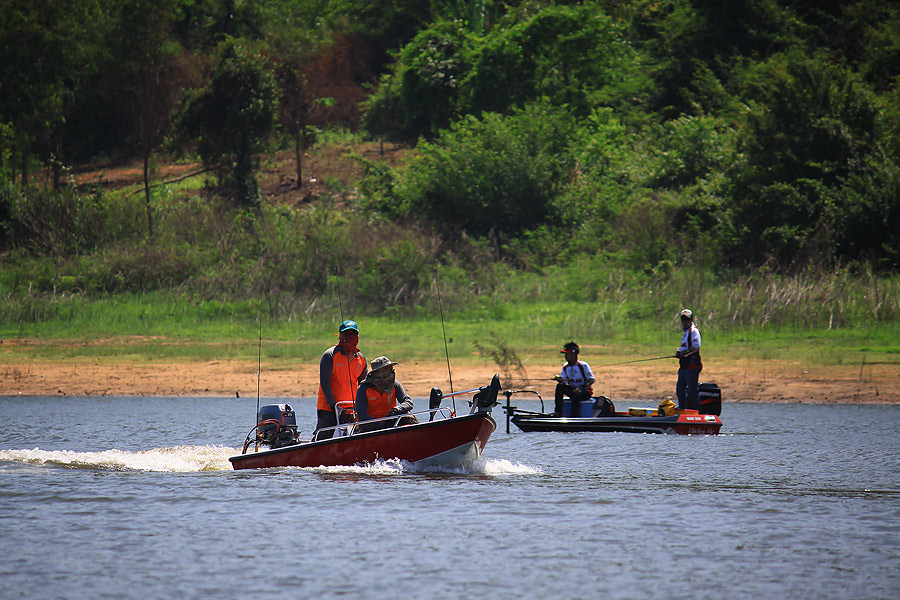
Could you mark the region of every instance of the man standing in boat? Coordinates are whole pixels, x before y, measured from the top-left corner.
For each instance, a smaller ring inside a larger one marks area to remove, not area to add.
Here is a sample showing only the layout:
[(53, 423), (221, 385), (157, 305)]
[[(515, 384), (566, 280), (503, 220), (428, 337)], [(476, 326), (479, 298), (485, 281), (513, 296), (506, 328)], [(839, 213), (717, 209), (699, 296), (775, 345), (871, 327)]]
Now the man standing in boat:
[(694, 322), (694, 315), (691, 309), (685, 308), (680, 315), (683, 332), (681, 343), (674, 356), (679, 359), (679, 367), (676, 388), (679, 409), (688, 409), (700, 410), (699, 388), (699, 376), (702, 369), (702, 365), (700, 353), (701, 337), (699, 330)]
[(553, 379), (558, 382), (555, 391), (555, 410), (552, 416), (561, 416), (563, 412), (564, 397), (569, 397), (571, 405), (570, 416), (580, 416), (580, 403), (584, 401), (591, 402), (592, 388), (595, 378), (590, 366), (587, 362), (578, 359), (580, 349), (577, 343), (572, 341), (565, 344), (560, 352), (565, 354), (566, 363), (562, 367), (561, 375), (556, 375)]
[[(338, 344), (326, 350), (320, 361), (320, 381), (317, 406), (317, 430), (336, 426), (338, 421), (335, 409), (335, 402), (347, 402), (341, 406), (350, 409), (355, 399), (357, 388), (367, 375), (367, 362), (365, 356), (358, 350), (359, 330), (357, 323), (351, 319), (341, 322), (338, 333), (339, 337)], [(333, 436), (334, 429), (321, 433), (318, 439), (326, 439)]]
[[(392, 361), (387, 356), (380, 356), (372, 360), (371, 365), (372, 369), (358, 389), (356, 394), (355, 405), (356, 413), (360, 423), (359, 427), (361, 431), (366, 431), (384, 428), (394, 425), (394, 420), (387, 420), (365, 425), (365, 421), (409, 413), (413, 408), (413, 402), (400, 382), (396, 380), (394, 366), (400, 364)], [(413, 415), (398, 420), (397, 425), (408, 424), (418, 422)]]

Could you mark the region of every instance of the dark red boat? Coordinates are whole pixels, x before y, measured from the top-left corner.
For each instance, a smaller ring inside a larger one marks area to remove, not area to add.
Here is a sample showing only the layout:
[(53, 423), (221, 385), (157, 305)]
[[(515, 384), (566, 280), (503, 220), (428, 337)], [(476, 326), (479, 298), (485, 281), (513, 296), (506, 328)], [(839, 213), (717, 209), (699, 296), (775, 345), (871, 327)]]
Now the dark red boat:
[[(366, 432), (355, 421), (317, 432), (317, 436), (305, 442), (299, 439), (293, 410), (286, 404), (264, 406), (259, 410), (258, 423), (247, 436), (242, 454), (229, 458), (234, 470), (276, 467), (310, 467), (364, 464), (387, 459), (399, 459), (419, 465), (457, 465), (467, 460), (479, 458), (497, 424), (489, 413), (496, 404), (500, 386), (499, 376), (495, 374), (490, 385), (444, 396), (438, 388), (432, 389), (428, 410), (412, 414), (421, 422), (400, 425), (401, 420), (411, 415), (402, 415), (364, 422), (369, 426), (380, 423), (386, 428)], [(440, 408), (441, 399), (474, 392), (469, 415), (456, 416), (448, 407)], [(247, 452), (250, 446), (269, 446), (263, 450)], [(334, 435), (328, 439), (320, 439), (329, 429)]]
[(721, 412), (721, 391), (715, 383), (700, 384), (701, 410), (678, 410), (661, 404), (657, 407), (632, 407), (625, 411), (616, 411), (614, 406), (606, 397), (595, 398), (593, 403), (583, 403), (583, 412), (576, 416), (566, 415), (558, 416), (523, 410), (510, 405), (510, 397), (516, 391), (506, 391), (507, 401), (505, 409), (507, 416), (507, 433), (510, 421), (525, 432), (612, 432), (659, 433), (697, 435), (717, 434), (723, 424), (719, 416)]

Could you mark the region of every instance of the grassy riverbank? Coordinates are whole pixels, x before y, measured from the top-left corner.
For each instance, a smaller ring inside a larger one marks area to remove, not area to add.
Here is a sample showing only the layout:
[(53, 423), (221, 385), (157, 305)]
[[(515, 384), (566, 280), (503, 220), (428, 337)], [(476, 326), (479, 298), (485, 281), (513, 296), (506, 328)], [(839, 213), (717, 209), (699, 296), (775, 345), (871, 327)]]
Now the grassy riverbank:
[[(263, 354), (271, 361), (314, 361), (333, 340), (335, 325), (342, 319), (336, 300), (332, 307), (299, 317), (270, 319), (257, 301), (189, 303), (165, 292), (98, 300), (71, 299), (50, 318), (35, 322), (5, 323), (0, 329), (2, 340), (30, 340), (34, 343), (15, 346), (16, 357), (52, 360), (92, 357), (133, 361), (255, 359), (263, 337)], [(679, 332), (673, 315), (632, 316), (637, 299), (619, 304), (608, 302), (485, 303), (445, 314), (443, 324), (439, 315), (391, 316), (349, 312), (345, 316), (359, 320), (367, 354), (389, 354), (397, 359), (436, 361), (445, 357), (444, 331), (447, 339), (446, 350), (455, 361), (483, 357), (512, 363), (552, 356), (562, 342), (575, 338), (595, 359), (607, 362), (665, 355), (677, 344)], [(805, 327), (797, 323), (738, 325), (717, 316), (717, 305), (698, 311), (706, 356), (733, 361), (743, 358), (781, 360), (820, 365), (841, 365), (900, 360), (900, 324), (861, 319), (839, 327), (815, 326)]]

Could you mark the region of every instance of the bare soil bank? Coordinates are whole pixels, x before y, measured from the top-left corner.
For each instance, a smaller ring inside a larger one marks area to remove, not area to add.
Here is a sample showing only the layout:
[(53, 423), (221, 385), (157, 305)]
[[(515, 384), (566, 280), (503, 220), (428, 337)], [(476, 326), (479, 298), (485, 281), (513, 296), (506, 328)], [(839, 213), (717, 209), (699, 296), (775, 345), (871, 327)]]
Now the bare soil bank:
[[(258, 388), (262, 397), (307, 397), (317, 395), (318, 364), (298, 364), (292, 368), (264, 369), (258, 380), (256, 363), (238, 361), (137, 363), (81, 360), (65, 362), (25, 361), (4, 353), (0, 357), (0, 395), (58, 395), (225, 396), (256, 397)], [(719, 364), (714, 361), (706, 361), (701, 381), (715, 381), (722, 388), (724, 401), (800, 403), (861, 403), (900, 404), (900, 364), (875, 364), (809, 367), (772, 361), (745, 361)], [(632, 399), (660, 400), (673, 395), (677, 366), (674, 360), (639, 366), (604, 367), (600, 364), (591, 364), (597, 377), (595, 393), (608, 395), (615, 402)], [(503, 373), (498, 366), (485, 362), (452, 365), (453, 389), (457, 391), (486, 385), (494, 372), (500, 372), (505, 389), (534, 389), (546, 400), (552, 400), (555, 383), (549, 380), (558, 370), (559, 364), (529, 365), (528, 377), (545, 379), (524, 381)], [(413, 397), (427, 397), (432, 386), (450, 392), (446, 362), (405, 362), (397, 367), (398, 377)]]

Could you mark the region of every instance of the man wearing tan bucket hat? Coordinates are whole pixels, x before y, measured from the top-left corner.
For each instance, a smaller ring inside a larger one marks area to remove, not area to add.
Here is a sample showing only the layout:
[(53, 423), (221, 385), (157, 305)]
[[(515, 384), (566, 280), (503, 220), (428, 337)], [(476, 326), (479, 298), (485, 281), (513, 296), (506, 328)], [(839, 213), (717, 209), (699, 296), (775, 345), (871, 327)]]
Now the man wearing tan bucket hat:
[(388, 427), (395, 425), (403, 425), (417, 422), (414, 416), (407, 416), (400, 419), (388, 419), (374, 423), (365, 424), (362, 422), (409, 413), (413, 408), (413, 402), (400, 382), (396, 380), (394, 366), (400, 364), (383, 355), (371, 360), (370, 367), (372, 368), (356, 392), (355, 406), (357, 417), (360, 423), (360, 430), (366, 431)]

